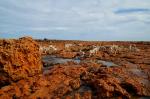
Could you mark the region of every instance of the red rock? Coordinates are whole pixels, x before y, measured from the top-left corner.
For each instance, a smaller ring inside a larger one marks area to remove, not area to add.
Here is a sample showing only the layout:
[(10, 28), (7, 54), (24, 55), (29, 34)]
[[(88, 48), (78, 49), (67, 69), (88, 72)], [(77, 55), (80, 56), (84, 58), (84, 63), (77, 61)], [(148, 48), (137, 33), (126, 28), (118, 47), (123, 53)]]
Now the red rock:
[(74, 95), (74, 99), (81, 99), (80, 95), (81, 94), (77, 93)]
[(21, 38), (18, 40), (1, 40), (0, 47), (0, 69), (1, 73), (0, 78), (0, 83), (5, 83), (6, 80), (8, 80), (8, 82), (13, 81), (15, 81), (35, 75), (41, 72), (42, 68), (41, 60), (41, 56), (39, 52), (39, 47), (38, 45), (32, 38), (28, 37), (23, 37), (25, 38)]
[(81, 84), (80, 79), (74, 79), (76, 80), (71, 80), (70, 82), (70, 86), (74, 89), (78, 89), (79, 88)]
[(73, 58), (79, 53), (75, 52), (64, 52), (62, 51), (59, 55), (60, 57), (67, 58)]
[(90, 91), (86, 91), (86, 93), (85, 91), (82, 98), (85, 99), (92, 99), (92, 93)]
[[(0, 99), (9, 99), (13, 98), (24, 99), (38, 99), (36, 98), (43, 99), (109, 99), (113, 98), (118, 99), (131, 98), (132, 94), (136, 95), (145, 96), (150, 96), (150, 87), (149, 82), (150, 84), (149, 61), (149, 55), (148, 49), (149, 45), (141, 44), (141, 48), (143, 52), (136, 53), (132, 52), (126, 53), (126, 51), (114, 55), (107, 52), (109, 51), (99, 52), (93, 55), (93, 57), (89, 57), (88, 51), (92, 48), (91, 45), (96, 45), (100, 46), (100, 45), (118, 44), (123, 45), (127, 47), (131, 43), (113, 42), (101, 42), (101, 44), (97, 42), (79, 42), (73, 43), (78, 46), (78, 48), (74, 48), (69, 51), (71, 52), (65, 52), (64, 48), (64, 44), (69, 41), (55, 41), (51, 42), (47, 41), (43, 43), (47, 45), (51, 44), (54, 45), (58, 48), (57, 53), (52, 54), (58, 54), (63, 57), (68, 58), (74, 58), (78, 50), (81, 49), (85, 51), (87, 55), (81, 58), (85, 61), (80, 63), (81, 64), (70, 62), (64, 64), (60, 64), (52, 66), (48, 69), (47, 68), (47, 73), (38, 74), (33, 72), (34, 76), (28, 77), (28, 74), (26, 78), (27, 79), (23, 79), (12, 82), (7, 72), (5, 73), (2, 65), (8, 61), (0, 62), (0, 70), (4, 71), (0, 73), (1, 82), (5, 82), (9, 79), (12, 83), (6, 86), (3, 86), (0, 90)], [(30, 51), (21, 51), (25, 48), (12, 47), (7, 45), (15, 45), (17, 41), (17, 46), (23, 46), (24, 42), (20, 44), (20, 40), (10, 40), (6, 42), (7, 48), (0, 46), (2, 55), (6, 60), (10, 61), (7, 57), (9, 56), (9, 50), (4, 49), (13, 49), (18, 48), (19, 50), (13, 52), (18, 53), (22, 53), (16, 57), (21, 57), (22, 63), (18, 58), (14, 57), (17, 59), (16, 63), (13, 59), (13, 63), (17, 64), (26, 64), (26, 66), (18, 70), (24, 71), (24, 69), (27, 65), (27, 69), (31, 64), (31, 66), (37, 62), (30, 61), (30, 59), (28, 56), (25, 60), (22, 56), (25, 56), (24, 52), (28, 53), (33, 52), (34, 48), (32, 44), (29, 44), (30, 38), (27, 39), (28, 44), (24, 43), (32, 50)], [(110, 67), (103, 66), (102, 64), (96, 63), (96, 59), (111, 60), (118, 64), (118, 66)], [(94, 60), (91, 62), (86, 62), (87, 60)], [(3, 42), (0, 42), (0, 45), (4, 45)], [(18, 71), (14, 72), (18, 75)], [(30, 48), (31, 45), (33, 48)], [(17, 65), (16, 69), (19, 66)], [(80, 56), (83, 54), (79, 55)], [(38, 66), (40, 65), (35, 65)], [(8, 56), (7, 55), (8, 52)]]

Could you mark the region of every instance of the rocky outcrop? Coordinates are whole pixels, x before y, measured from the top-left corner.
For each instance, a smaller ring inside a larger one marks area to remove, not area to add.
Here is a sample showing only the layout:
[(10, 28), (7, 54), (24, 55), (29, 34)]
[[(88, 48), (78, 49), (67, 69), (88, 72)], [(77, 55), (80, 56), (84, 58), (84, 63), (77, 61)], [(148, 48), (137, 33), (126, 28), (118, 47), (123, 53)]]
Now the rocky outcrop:
[(86, 69), (81, 66), (78, 66), (78, 68), (76, 67), (62, 65), (64, 66), (60, 66), (58, 65), (56, 66), (50, 70), (46, 74), (42, 75), (42, 74), (34, 76), (35, 77), (28, 77), (27, 79), (19, 80), (18, 82), (10, 84), (10, 85), (3, 87), (0, 90), (0, 99), (10, 99), (13, 97), (21, 99), (38, 99), (36, 98), (45, 99), (57, 99), (68, 96), (72, 92), (75, 90), (77, 90), (81, 85), (80, 76), (85, 70)]
[[(56, 52), (51, 54), (50, 59), (52, 60), (50, 66), (49, 64), (43, 68), (43, 72), (41, 74), (41, 62), (40, 58), (39, 49), (37, 43), (30, 38), (22, 38), (18, 40), (1, 40), (0, 43), (0, 86), (1, 84), (0, 93), (0, 99), (130, 99), (135, 98), (135, 99), (143, 97), (149, 98), (150, 94), (150, 75), (149, 70), (150, 72), (149, 61), (150, 57), (149, 52), (149, 46), (140, 49), (144, 50), (138, 53), (132, 52), (127, 53), (123, 51), (120, 53), (113, 54), (106, 51), (100, 51), (90, 56), (88, 52), (91, 48), (90, 46), (96, 44), (95, 42), (92, 44), (85, 43), (83, 44), (75, 44), (80, 48), (73, 47), (71, 50), (67, 51), (64, 48), (64, 42), (44, 42), (44, 46), (54, 45), (59, 49)], [(79, 62), (69, 61), (65, 63), (53, 64), (56, 59), (61, 58), (74, 58), (80, 61)], [(108, 66), (100, 62), (101, 60), (108, 63), (114, 62), (117, 65)], [(45, 63), (46, 64), (50, 62), (49, 58)], [(112, 43), (106, 42), (107, 45)], [(8, 86), (2, 86), (3, 84)]]
[(23, 78), (28, 78), (26, 77), (32, 76), (41, 72), (42, 68), (41, 60), (41, 56), (39, 52), (39, 47), (38, 45), (32, 38), (28, 37), (24, 37), (17, 40), (12, 40), (14, 39), (9, 40), (5, 40), (5, 39), (0, 41), (0, 85), (2, 85), (10, 82), (19, 80)]

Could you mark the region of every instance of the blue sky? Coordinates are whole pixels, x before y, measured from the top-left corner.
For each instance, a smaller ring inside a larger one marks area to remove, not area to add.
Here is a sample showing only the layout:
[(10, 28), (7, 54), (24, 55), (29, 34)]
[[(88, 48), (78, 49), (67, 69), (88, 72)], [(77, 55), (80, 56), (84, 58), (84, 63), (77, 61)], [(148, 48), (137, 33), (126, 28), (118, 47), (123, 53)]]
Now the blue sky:
[(23, 36), (32, 36), (35, 38), (64, 39), (87, 40), (127, 40), (150, 41), (150, 0), (0, 0), (0, 38), (17, 38)]

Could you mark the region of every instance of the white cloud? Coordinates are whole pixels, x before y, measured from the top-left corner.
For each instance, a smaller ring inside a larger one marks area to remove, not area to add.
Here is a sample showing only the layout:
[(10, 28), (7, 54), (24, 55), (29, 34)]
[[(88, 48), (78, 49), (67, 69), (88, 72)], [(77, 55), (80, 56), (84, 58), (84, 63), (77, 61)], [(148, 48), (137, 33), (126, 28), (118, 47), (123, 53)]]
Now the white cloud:
[[(136, 11), (133, 13), (129, 13), (127, 12), (123, 14), (115, 13), (117, 11), (121, 9), (150, 9), (150, 1), (148, 0), (123, 0), (125, 1), (119, 0), (83, 0), (32, 0), (28, 1), (24, 0), (1, 0), (0, 3), (0, 29), (2, 33), (6, 33), (13, 32), (13, 33), (20, 32), (26, 33), (27, 32), (31, 32), (31, 34), (37, 32), (41, 32), (42, 37), (44, 37), (44, 32), (46, 37), (48, 33), (49, 35), (53, 34), (53, 37), (58, 36), (58, 32), (65, 35), (65, 37), (71, 38), (69, 39), (74, 39), (73, 36), (71, 37), (70, 35), (76, 35), (76, 39), (78, 39), (83, 38), (82, 34), (86, 35), (86, 34), (90, 36), (93, 35), (92, 39), (97, 39), (101, 40), (102, 38), (106, 38), (104, 34), (107, 33), (113, 35), (108, 39), (117, 40), (119, 36), (120, 38), (125, 39), (123, 40), (128, 39), (128, 35), (133, 36), (135, 36), (130, 33), (139, 33), (138, 35), (142, 35), (143, 36), (142, 41), (144, 37), (141, 33), (145, 34), (146, 41), (148, 36), (150, 37), (150, 27), (149, 29), (150, 21), (150, 13), (148, 12), (137, 13)], [(98, 34), (98, 37), (95, 35)]]

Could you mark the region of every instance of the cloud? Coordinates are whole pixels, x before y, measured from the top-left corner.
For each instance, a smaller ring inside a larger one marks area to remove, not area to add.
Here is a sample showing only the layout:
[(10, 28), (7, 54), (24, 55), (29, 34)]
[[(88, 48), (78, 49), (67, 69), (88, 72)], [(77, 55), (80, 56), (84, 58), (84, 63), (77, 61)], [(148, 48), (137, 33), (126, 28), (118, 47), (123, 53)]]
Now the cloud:
[[(81, 0), (28, 0), (30, 1), (22, 0), (0, 0), (0, 37), (7, 38), (10, 33), (15, 34), (8, 37), (16, 37), (25, 35), (29, 35), (33, 36), (37, 38), (42, 38), (46, 37), (60, 39), (74, 39), (97, 40), (150, 40), (150, 30), (149, 26), (150, 20), (150, 0), (123, 0), (125, 1), (119, 0)], [(138, 38), (140, 34), (142, 38)], [(135, 36), (137, 32), (137, 36)]]
[(147, 9), (137, 8), (135, 9), (119, 9), (116, 11), (114, 12), (117, 14), (121, 14), (134, 13), (140, 13), (145, 12), (143, 13), (147, 12), (145, 13), (150, 13), (150, 9)]

